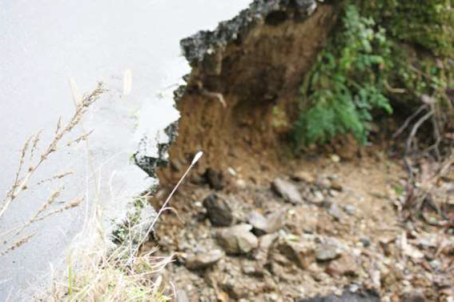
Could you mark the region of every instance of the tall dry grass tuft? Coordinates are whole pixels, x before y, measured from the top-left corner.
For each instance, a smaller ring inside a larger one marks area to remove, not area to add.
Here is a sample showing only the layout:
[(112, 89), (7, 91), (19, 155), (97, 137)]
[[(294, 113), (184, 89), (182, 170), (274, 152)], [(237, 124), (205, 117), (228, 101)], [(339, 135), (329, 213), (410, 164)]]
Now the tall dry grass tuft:
[[(37, 180), (34, 184), (30, 184), (41, 167), (45, 165), (48, 161), (52, 154), (65, 147), (63, 141), (74, 129), (78, 125), (90, 106), (98, 100), (100, 96), (105, 90), (100, 82), (96, 89), (82, 98), (76, 105), (76, 111), (66, 124), (59, 120), (53, 137), (48, 144), (38, 156), (38, 152), (42, 131), (32, 136), (27, 140), (22, 148), (18, 168), (12, 185), (0, 205), (0, 220), (7, 214), (11, 204), (17, 200), (21, 195), (32, 187), (36, 187), (57, 179), (62, 179), (71, 174), (70, 172), (55, 175), (43, 180)], [(75, 207), (81, 203), (82, 199), (76, 199), (68, 202), (55, 209), (51, 209), (61, 192), (61, 187), (57, 191), (53, 192), (37, 211), (26, 222), (0, 234), (0, 256), (3, 256), (26, 243), (35, 235), (33, 234), (24, 235), (24, 232), (32, 225), (49, 217)], [(88, 135), (85, 134), (80, 137), (66, 144), (66, 146), (87, 139)]]
[[(128, 249), (121, 246), (113, 246), (101, 227), (102, 223), (100, 220), (102, 215), (98, 208), (89, 225), (95, 228), (90, 228), (76, 238), (67, 258), (67, 265), (64, 277), (57, 275), (54, 280), (50, 291), (42, 295), (41, 301), (156, 301), (160, 302), (172, 300), (172, 292), (168, 284), (163, 284), (160, 274), (164, 267), (173, 260), (173, 255), (166, 257), (158, 257), (154, 255), (155, 250), (135, 255), (131, 254)], [(171, 292), (164, 296), (163, 292)]]
[[(171, 198), (192, 168), (202, 156), (201, 152), (195, 156), (193, 161), (165, 201), (163, 205), (152, 221), (142, 221), (138, 215), (126, 216), (128, 220), (124, 221), (122, 225), (127, 228), (124, 232), (124, 241), (116, 245), (111, 242), (111, 234), (106, 234), (103, 226), (102, 213), (100, 207), (95, 207), (85, 230), (76, 238), (68, 256), (65, 276), (55, 278), (50, 292), (45, 294), (43, 301), (110, 301), (114, 302), (133, 301), (153, 301), (162, 302), (171, 300), (175, 298), (175, 291), (171, 282), (164, 282), (162, 278), (162, 270), (173, 261), (173, 254), (166, 257), (159, 257), (155, 255), (156, 249), (146, 252), (141, 252), (141, 246), (148, 240), (149, 236), (158, 220), (165, 211), (174, 210), (169, 205)], [(147, 198), (139, 197), (134, 202), (147, 202)]]

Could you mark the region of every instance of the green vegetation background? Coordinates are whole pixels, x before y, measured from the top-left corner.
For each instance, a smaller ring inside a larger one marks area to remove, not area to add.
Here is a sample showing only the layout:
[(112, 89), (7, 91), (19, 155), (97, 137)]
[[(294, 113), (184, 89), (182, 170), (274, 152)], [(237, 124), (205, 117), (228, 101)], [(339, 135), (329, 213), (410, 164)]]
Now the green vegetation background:
[(302, 83), (300, 94), (300, 103), (301, 113), (295, 125), (295, 138), (298, 147), (318, 143), (326, 143), (338, 135), (352, 134), (361, 143), (366, 143), (374, 116), (383, 112), (391, 114), (395, 105), (403, 104), (410, 109), (421, 103), (422, 96), (435, 100), (438, 114), (451, 114), (452, 107), (447, 97), (447, 88), (453, 87), (452, 77), (454, 68), (454, 0), (353, 0), (340, 2), (339, 29), (334, 32), (328, 45), (319, 55), (317, 61)]

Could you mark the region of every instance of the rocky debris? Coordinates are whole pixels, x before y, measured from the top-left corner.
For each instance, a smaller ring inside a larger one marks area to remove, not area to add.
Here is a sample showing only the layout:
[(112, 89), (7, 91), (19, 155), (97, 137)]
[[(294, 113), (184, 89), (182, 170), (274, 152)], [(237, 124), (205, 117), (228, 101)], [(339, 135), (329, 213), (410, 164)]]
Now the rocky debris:
[(251, 224), (254, 228), (255, 233), (259, 236), (265, 234), (273, 233), (281, 229), (283, 225), (286, 209), (278, 211), (265, 217), (259, 213), (255, 211), (249, 214), (248, 219), (249, 224)]
[(233, 223), (234, 219), (233, 212), (228, 201), (224, 198), (214, 193), (212, 193), (204, 199), (203, 204), (207, 211), (207, 215), (211, 223), (215, 226), (229, 226)]
[(283, 180), (279, 178), (276, 178), (272, 183), (272, 189), (280, 196), (286, 201), (291, 203), (294, 204), (299, 204), (303, 202), (303, 199), (300, 193), (297, 188), (293, 183)]
[(245, 254), (250, 252), (254, 249), (258, 247), (258, 240), (256, 236), (251, 233), (253, 226), (246, 224), (239, 225), (224, 229), (217, 232), (217, 238), (219, 245), (223, 247), (225, 251), (229, 254)]
[(380, 298), (378, 294), (373, 292), (368, 292), (360, 293), (356, 292), (344, 291), (344, 293), (339, 296), (335, 295), (331, 295), (323, 297), (318, 296), (313, 298), (296, 300), (298, 302), (380, 302)]
[[(200, 200), (213, 193), (203, 182), (200, 187), (189, 186), (190, 190), (176, 196), (173, 204), (185, 222), (183, 229), (179, 218), (169, 215), (160, 222), (161, 231), (168, 240), (159, 240), (166, 253), (176, 252), (182, 255), (181, 262), (185, 265), (170, 265), (165, 269), (171, 271), (177, 286), (185, 291), (190, 300), (211, 301), (299, 301), (355, 301), (379, 301), (378, 294), (359, 293), (364, 289), (371, 289), (380, 294), (383, 301), (424, 301), (448, 301), (454, 294), (454, 280), (449, 271), (452, 266), (453, 242), (444, 232), (431, 226), (417, 225), (416, 221), (401, 224), (395, 206), (395, 200), (377, 200), (369, 192), (371, 182), (379, 191), (385, 191), (390, 182), (388, 176), (383, 177), (383, 166), (374, 168), (377, 161), (372, 161), (373, 165), (367, 168), (368, 174), (361, 172), (356, 163), (352, 163), (352, 169), (344, 171), (337, 166), (331, 166), (336, 174), (330, 173), (329, 166), (318, 173), (332, 182), (329, 188), (304, 181), (290, 183), (299, 189), (309, 201), (317, 191), (324, 199), (319, 205), (309, 202), (283, 206), (282, 201), (274, 197), (275, 191), (267, 185), (274, 174), (258, 181), (247, 181), (240, 190), (232, 181), (224, 190), (228, 192), (218, 192), (215, 196), (227, 202), (229, 211), (235, 217), (228, 227), (218, 228), (206, 218), (209, 211)], [(341, 183), (344, 189), (332, 198), (333, 179), (344, 179), (351, 182)], [(274, 216), (279, 222), (275, 228), (269, 228)], [(415, 297), (408, 294), (419, 293), (423, 294)], [(234, 225), (237, 221), (249, 224)], [(350, 293), (342, 291), (348, 286)], [(215, 249), (217, 254), (210, 255)]]
[(277, 250), (283, 255), (293, 262), (302, 269), (308, 269), (311, 264), (315, 261), (315, 246), (314, 242), (309, 241), (305, 241), (293, 242), (284, 238), (282, 238), (277, 244)]
[(340, 250), (336, 245), (332, 244), (323, 244), (316, 249), (316, 259), (319, 261), (328, 261), (333, 260), (337, 258), (341, 255), (341, 251)]
[(223, 251), (219, 250), (213, 250), (209, 252), (202, 254), (189, 256), (186, 260), (186, 267), (193, 270), (204, 269), (213, 265), (223, 258), (225, 255)]

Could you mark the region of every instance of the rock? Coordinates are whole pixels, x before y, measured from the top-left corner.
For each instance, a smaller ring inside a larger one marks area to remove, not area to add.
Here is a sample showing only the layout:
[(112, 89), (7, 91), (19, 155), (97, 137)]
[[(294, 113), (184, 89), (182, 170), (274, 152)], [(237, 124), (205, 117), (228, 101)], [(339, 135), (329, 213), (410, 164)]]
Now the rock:
[(268, 251), (268, 250), (270, 247), (278, 237), (278, 234), (269, 234), (264, 236), (263, 236), (260, 238), (259, 245), (260, 250), (264, 250)]
[(279, 235), (277, 234), (268, 234), (261, 237), (260, 236), (259, 242), (259, 246), (255, 253), (254, 254), (254, 259), (262, 263), (266, 262), (268, 258), (268, 253), (271, 246), (277, 239)]
[(282, 228), (286, 210), (285, 208), (284, 210), (278, 211), (270, 215), (266, 218), (257, 212), (252, 212), (248, 217), (248, 221), (254, 228), (258, 236), (269, 233), (273, 233), (277, 231)]
[(427, 300), (424, 295), (424, 293), (420, 290), (416, 290), (415, 292), (411, 293), (409, 293), (403, 296), (401, 301), (406, 302), (426, 302)]
[(217, 234), (217, 238), (218, 242), (224, 249), (227, 253), (232, 254), (245, 254), (250, 252), (254, 249), (258, 247), (258, 240), (256, 236), (250, 232), (252, 230), (252, 226), (247, 224), (243, 224), (221, 230)]
[(293, 179), (297, 181), (302, 181), (308, 184), (311, 184), (315, 182), (315, 178), (309, 173), (305, 171), (301, 171), (294, 173), (292, 176)]
[(293, 262), (299, 267), (303, 269), (308, 269), (311, 264), (315, 261), (315, 245), (311, 242), (293, 242), (283, 239), (278, 243), (277, 247), (278, 251), (288, 259)]
[(347, 214), (352, 216), (356, 214), (356, 207), (352, 205), (346, 205), (344, 208), (344, 209)]
[(327, 273), (334, 277), (337, 276), (357, 276), (359, 267), (355, 259), (352, 255), (346, 254), (348, 255), (344, 255), (338, 259), (335, 260), (330, 263), (327, 269)]
[(360, 241), (364, 248), (365, 247), (369, 247), (371, 245), (371, 241), (370, 238), (366, 237), (362, 237), (361, 236)]
[(188, 302), (190, 301), (185, 291), (183, 290), (178, 290), (176, 293), (176, 302)]
[(279, 210), (267, 216), (268, 225), (267, 232), (268, 233), (273, 233), (279, 231), (283, 226), (287, 211), (288, 210), (284, 208), (284, 209)]
[(214, 226), (229, 226), (233, 223), (234, 217), (233, 212), (228, 202), (223, 198), (214, 193), (206, 197), (203, 202), (203, 206), (206, 208), (208, 217), (211, 222)]
[(213, 265), (218, 262), (218, 261), (224, 257), (224, 252), (220, 250), (216, 249), (205, 254), (201, 254), (188, 257), (186, 260), (186, 267), (189, 269), (193, 269), (195, 270), (200, 269), (204, 269)]
[(248, 296), (251, 291), (250, 287), (248, 287), (248, 285), (243, 282), (237, 282), (233, 280), (223, 286), (226, 290), (230, 298), (234, 299), (234, 301), (237, 301)]
[(218, 190), (222, 190), (225, 186), (224, 177), (222, 173), (222, 172), (215, 171), (214, 169), (210, 168), (208, 168), (205, 173), (204, 176), (207, 182), (211, 189)]
[(340, 207), (339, 207), (335, 204), (331, 204), (330, 209), (329, 207), (328, 213), (332, 216), (338, 221), (340, 222), (344, 220), (345, 216), (343, 211), (342, 211)]
[(277, 178), (272, 183), (272, 189), (280, 196), (286, 201), (287, 201), (293, 204), (298, 204), (303, 202), (303, 200), (296, 186), (290, 182)]
[(242, 267), (242, 272), (246, 275), (247, 275), (260, 278), (264, 277), (264, 273), (265, 274), (263, 266), (259, 265), (247, 264), (243, 264)]
[(330, 189), (332, 184), (331, 185), (331, 180), (325, 177), (321, 177), (317, 179), (316, 184), (317, 187), (322, 190), (326, 190)]
[(305, 299), (295, 300), (298, 302), (380, 302), (380, 298), (378, 294), (373, 292), (366, 292), (362, 293), (358, 292), (353, 293), (349, 291), (345, 291), (340, 297), (334, 294), (323, 297), (318, 296), (316, 297)]
[(314, 197), (311, 201), (315, 204), (320, 204), (324, 202), (325, 201), (325, 197), (322, 192), (317, 190), (317, 191), (314, 192)]
[(333, 260), (337, 258), (341, 255), (341, 253), (337, 246), (330, 244), (326, 244), (322, 245), (316, 249), (316, 259), (319, 261), (328, 261)]
[(265, 233), (269, 233), (267, 232), (268, 226), (268, 222), (266, 218), (264, 216), (257, 212), (253, 212), (248, 215), (248, 220), (249, 224), (253, 226), (254, 230), (258, 231), (258, 235), (261, 235)]
[(338, 178), (335, 178), (331, 179), (331, 189), (338, 191), (343, 191), (343, 186), (339, 179)]

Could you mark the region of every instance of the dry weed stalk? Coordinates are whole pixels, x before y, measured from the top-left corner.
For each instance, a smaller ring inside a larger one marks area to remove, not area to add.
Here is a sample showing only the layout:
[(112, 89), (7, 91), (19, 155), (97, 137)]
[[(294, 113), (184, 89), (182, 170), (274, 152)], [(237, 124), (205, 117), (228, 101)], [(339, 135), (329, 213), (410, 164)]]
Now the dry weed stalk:
[[(159, 257), (155, 255), (156, 249), (145, 252), (143, 246), (161, 215), (168, 210), (172, 210), (169, 204), (172, 197), (189, 172), (202, 156), (202, 152), (199, 152), (168, 197), (152, 222), (146, 221), (136, 221), (131, 217), (124, 222), (128, 239), (126, 243), (109, 247), (110, 241), (106, 237), (101, 220), (102, 215), (99, 208), (94, 208), (94, 212), (87, 224), (93, 227), (88, 228), (75, 239), (74, 244), (70, 252), (65, 282), (54, 282), (51, 292), (44, 294), (46, 301), (91, 301), (155, 301), (162, 302), (171, 300), (175, 295), (174, 287), (168, 288), (171, 283), (162, 281), (161, 273), (166, 266), (174, 260), (174, 254), (166, 257)], [(146, 196), (136, 199), (148, 203)], [(98, 232), (92, 232), (95, 227)], [(143, 233), (137, 229), (144, 229)], [(163, 294), (170, 291), (169, 295)], [(140, 236), (135, 235), (138, 231)]]
[[(104, 90), (102, 83), (99, 83), (96, 89), (82, 99), (76, 106), (75, 112), (69, 121), (63, 125), (61, 119), (58, 121), (55, 133), (49, 144), (33, 164), (33, 160), (38, 150), (38, 145), (40, 141), (42, 130), (30, 137), (25, 143), (21, 151), (19, 164), (13, 184), (1, 204), (0, 209), (0, 219), (4, 216), (10, 206), (18, 197), (21, 194), (29, 188), (29, 184), (34, 175), (49, 158), (51, 154), (57, 151), (62, 140), (80, 123), (82, 118), (92, 104), (97, 101)], [(21, 226), (12, 231), (0, 234), (0, 246), (4, 251), (0, 252), (0, 256), (4, 255), (27, 242), (33, 236), (27, 236), (11, 244), (9, 243), (31, 225), (36, 222), (43, 220), (55, 214), (63, 212), (80, 204), (81, 200), (77, 199), (64, 206), (46, 214), (46, 212), (59, 196), (61, 189), (56, 191), (45, 201), (37, 212)], [(59, 174), (37, 182), (36, 186), (42, 185), (43, 183), (58, 179), (61, 179), (72, 173), (70, 171), (65, 173)], [(67, 145), (87, 139), (88, 133), (71, 142)], [(13, 232), (18, 229), (13, 235), (5, 241), (4, 236)], [(29, 162), (27, 169), (23, 170), (27, 162)]]

